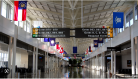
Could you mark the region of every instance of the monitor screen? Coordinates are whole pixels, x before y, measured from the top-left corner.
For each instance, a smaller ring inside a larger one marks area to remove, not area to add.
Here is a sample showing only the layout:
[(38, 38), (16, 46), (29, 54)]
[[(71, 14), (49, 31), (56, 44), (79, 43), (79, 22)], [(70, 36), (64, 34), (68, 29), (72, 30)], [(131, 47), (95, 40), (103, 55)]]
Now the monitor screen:
[(107, 59), (111, 59), (111, 57), (107, 57)]

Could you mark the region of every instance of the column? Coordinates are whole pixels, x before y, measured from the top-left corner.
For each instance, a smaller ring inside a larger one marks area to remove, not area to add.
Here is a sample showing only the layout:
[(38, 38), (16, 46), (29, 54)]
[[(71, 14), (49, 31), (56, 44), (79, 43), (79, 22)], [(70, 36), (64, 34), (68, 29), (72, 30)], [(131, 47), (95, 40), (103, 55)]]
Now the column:
[(13, 57), (12, 64), (12, 78), (16, 77), (15, 76), (15, 71), (16, 59), (16, 41), (17, 43), (16, 39), (17, 41), (18, 30), (17, 26), (14, 26), (14, 36), (13, 49), (13, 53), (12, 57), (13, 55), (12, 59)]
[(103, 52), (101, 55), (101, 72), (103, 69)]
[[(136, 74), (135, 73), (135, 54), (134, 45), (133, 32), (133, 26), (131, 26), (131, 58), (132, 66), (131, 64), (132, 71), (132, 75)], [(133, 8), (133, 15), (134, 15), (135, 9), (134, 5)], [(134, 18), (134, 16), (132, 17)], [(134, 22), (134, 21), (133, 20), (133, 22)]]
[(105, 52), (103, 52), (103, 72), (105, 72)]
[[(9, 52), (8, 57), (8, 67), (11, 71), (11, 66), (12, 54), (12, 37), (10, 37), (9, 41), (8, 52)], [(11, 78), (11, 74), (10, 75), (9, 73), (8, 78)], [(0, 0), (0, 2), (1, 2), (1, 1)]]
[(53, 70), (54, 68), (54, 64), (55, 66), (54, 61), (54, 56), (53, 59)]
[(0, 0), (0, 13), (1, 15), (2, 7), (2, 0)]
[(36, 51), (36, 70), (35, 68), (36, 73), (36, 77), (37, 77), (38, 65), (38, 50), (39, 44), (39, 40), (37, 40), (37, 44)]
[(47, 57), (46, 59), (47, 55), (46, 57), (47, 53), (46, 55), (47, 52), (45, 52), (45, 71), (46, 73), (47, 63)]
[(111, 50), (111, 72), (113, 75), (113, 52)]
[(138, 74), (138, 35), (137, 37), (137, 46), (136, 50), (137, 48), (136, 59), (136, 74)]
[(36, 53), (35, 48), (34, 46), (33, 53), (33, 74), (35, 74), (35, 65), (36, 67), (35, 62), (35, 58), (36, 60), (35, 55), (36, 54), (35, 51)]
[(98, 56), (96, 54), (96, 70), (98, 70)]
[(116, 52), (114, 50), (114, 75), (116, 75)]
[(48, 68), (49, 62), (48, 51), (47, 54), (47, 70)]

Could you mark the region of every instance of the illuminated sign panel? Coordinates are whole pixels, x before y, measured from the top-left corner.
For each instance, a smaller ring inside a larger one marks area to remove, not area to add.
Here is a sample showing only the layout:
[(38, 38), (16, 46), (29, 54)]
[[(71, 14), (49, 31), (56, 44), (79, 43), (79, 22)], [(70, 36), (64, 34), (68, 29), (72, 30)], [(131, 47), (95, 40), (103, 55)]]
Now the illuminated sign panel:
[(70, 29), (68, 28), (33, 28), (32, 31), (33, 29), (32, 33), (32, 37), (35, 38), (70, 38)]
[[(108, 29), (108, 28), (77, 28), (75, 29), (75, 36), (76, 38), (112, 38), (113, 37), (113, 31), (112, 28), (110, 28)], [(110, 30), (109, 29), (110, 29)], [(109, 31), (108, 31), (109, 30)]]

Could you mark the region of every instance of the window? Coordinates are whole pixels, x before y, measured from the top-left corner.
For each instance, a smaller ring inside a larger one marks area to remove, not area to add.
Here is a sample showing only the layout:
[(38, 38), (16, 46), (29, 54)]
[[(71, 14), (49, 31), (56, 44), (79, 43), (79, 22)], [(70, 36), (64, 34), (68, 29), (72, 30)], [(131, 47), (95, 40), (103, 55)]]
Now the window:
[(30, 24), (27, 20), (27, 32), (30, 33)]
[(23, 28), (23, 21), (20, 21), (19, 24), (20, 27)]
[(135, 11), (135, 20), (137, 20), (138, 19), (137, 14), (138, 9), (137, 11), (138, 7), (138, 6), (136, 6)]
[(14, 21), (14, 24), (18, 26), (18, 21)]
[(24, 29), (26, 32), (26, 21), (24, 21)]
[(11, 6), (11, 11), (10, 9), (11, 13), (10, 16), (10, 20), (13, 20), (13, 8)]
[(7, 6), (6, 2), (2, 1), (2, 8), (1, 15), (5, 17), (6, 19), (6, 10)]

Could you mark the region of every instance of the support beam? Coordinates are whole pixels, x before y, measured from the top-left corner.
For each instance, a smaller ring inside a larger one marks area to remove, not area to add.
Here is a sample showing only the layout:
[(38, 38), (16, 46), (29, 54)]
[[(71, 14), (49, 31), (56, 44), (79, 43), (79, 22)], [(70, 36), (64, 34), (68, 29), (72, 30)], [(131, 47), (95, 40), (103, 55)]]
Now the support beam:
[[(89, 16), (92, 15), (90, 16), (97, 14), (101, 14), (103, 12), (111, 11), (122, 8), (127, 7), (129, 6), (127, 5), (122, 5), (124, 6), (120, 6), (113, 8), (101, 10), (89, 13), (85, 13), (84, 16), (85, 18), (85, 16)], [(79, 19), (81, 18), (76, 18)]]
[(15, 78), (15, 71), (16, 59), (16, 46), (17, 40), (18, 30), (17, 26), (14, 26), (14, 36), (13, 49), (13, 53), (12, 57), (13, 55), (12, 59), (13, 57), (12, 64), (12, 78)]
[[(131, 26), (131, 60), (132, 64), (131, 69), (132, 67), (132, 74), (134, 79), (135, 71), (135, 54), (134, 43), (133, 32), (133, 28), (132, 30), (133, 26)], [(135, 10), (133, 5), (133, 7), (133, 13)]]
[(62, 0), (62, 28), (64, 28), (64, 0)]
[(50, 11), (38, 8), (34, 8), (34, 7), (27, 6), (27, 9), (38, 11), (51, 14), (56, 15), (60, 15), (61, 16), (63, 14), (56, 12)]
[[(8, 67), (11, 71), (12, 68), (11, 66), (12, 54), (12, 49), (13, 43), (12, 45), (13, 41), (11, 36), (9, 40), (8, 53), (9, 51), (8, 56)], [(8, 78), (11, 78), (11, 72), (8, 76)]]
[(136, 50), (137, 50), (136, 55), (136, 74), (138, 74), (138, 36), (135, 38), (137, 38), (136, 41), (137, 39), (136, 45), (137, 43)]
[(81, 0), (81, 28), (83, 28), (83, 0)]
[(114, 50), (114, 76), (116, 76), (116, 52)]
[[(63, 23), (61, 21), (57, 20), (55, 20), (43, 17), (37, 16), (30, 14), (27, 15), (33, 18), (37, 18), (49, 21), (59, 23)], [(36, 19), (32, 19), (32, 21), (38, 20)]]

